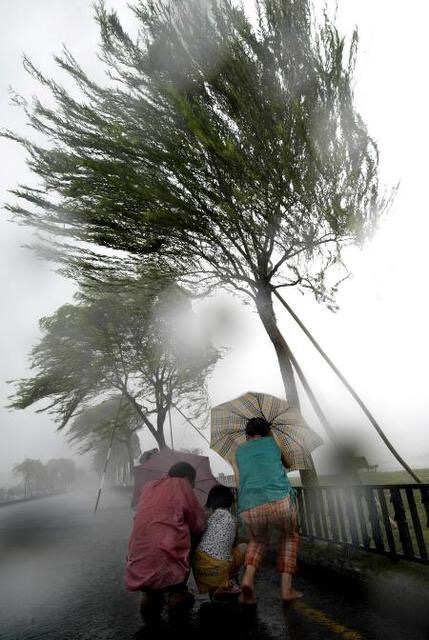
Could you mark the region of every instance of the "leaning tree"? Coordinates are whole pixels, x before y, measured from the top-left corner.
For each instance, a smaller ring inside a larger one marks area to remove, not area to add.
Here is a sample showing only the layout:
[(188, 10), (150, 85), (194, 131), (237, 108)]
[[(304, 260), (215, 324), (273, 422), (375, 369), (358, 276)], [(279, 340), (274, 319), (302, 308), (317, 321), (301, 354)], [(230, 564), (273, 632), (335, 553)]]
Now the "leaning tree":
[(123, 461), (125, 455), (126, 463), (122, 463), (122, 471), (126, 470), (125, 474), (126, 480), (130, 479), (134, 464), (134, 460), (141, 453), (139, 440), (136, 432), (142, 427), (142, 421), (129, 402), (124, 402), (122, 395), (114, 395), (94, 406), (89, 406), (83, 409), (73, 420), (68, 431), (68, 439), (71, 444), (78, 444), (80, 454), (92, 453), (96, 456), (102, 451), (107, 451), (108, 445), (112, 445), (119, 460)]
[[(102, 440), (98, 441), (98, 444), (94, 443), (92, 462), (92, 469), (102, 476), (105, 469), (106, 477), (112, 485), (126, 485), (130, 483), (130, 466), (128, 453), (122, 443), (115, 439), (112, 443), (111, 451), (107, 468), (106, 465), (106, 460), (109, 448), (109, 442)], [(137, 441), (136, 443), (136, 451), (137, 449)]]
[(43, 180), (40, 188), (18, 187), (18, 204), (9, 208), (25, 223), (46, 231), (57, 245), (56, 256), (72, 274), (96, 276), (104, 268), (126, 271), (156, 259), (177, 269), (183, 282), (191, 282), (202, 291), (221, 285), (253, 300), (278, 358), (288, 401), (300, 406), (287, 341), (277, 325), (272, 296), (282, 288), (296, 287), (333, 307), (336, 283), (341, 277), (343, 247), (362, 242), (373, 230), (386, 201), (378, 188), (378, 151), (353, 103), (353, 77), (358, 35), (353, 33), (349, 47), (327, 15), (319, 20), (312, 13), (310, 0), (254, 0), (255, 17), (250, 18), (243, 6), (228, 0), (140, 1), (134, 7), (140, 34), (134, 39), (124, 31), (117, 16), (99, 3), (96, 13), (101, 31), (101, 56), (109, 78), (103, 85), (90, 78), (67, 49), (56, 60), (63, 71), (76, 82), (78, 91), (72, 94), (56, 81), (45, 77), (26, 58), (25, 67), (52, 92), (54, 103), (48, 107), (37, 100), (25, 106), (29, 121), (46, 144), (32, 142), (10, 132), (5, 134), (26, 147), (31, 169)]
[[(35, 375), (17, 382), (16, 394), (12, 399), (11, 408), (22, 409), (44, 400), (49, 402), (39, 410), (53, 413), (60, 429), (64, 428), (74, 416), (87, 407), (88, 403), (104, 401), (108, 392), (119, 391), (124, 402), (122, 416), (130, 415), (125, 406), (133, 408), (141, 427), (145, 426), (155, 439), (160, 448), (165, 447), (164, 426), (168, 411), (174, 407), (194, 418), (203, 415), (207, 406), (206, 378), (220, 354), (211, 346), (197, 320), (188, 297), (183, 290), (173, 283), (159, 284), (155, 290), (144, 277), (121, 287), (93, 292), (91, 299), (84, 293), (78, 305), (67, 304), (61, 307), (51, 316), (41, 320), (42, 338), (32, 351), (31, 359)], [(76, 434), (79, 423), (72, 425), (72, 433)]]

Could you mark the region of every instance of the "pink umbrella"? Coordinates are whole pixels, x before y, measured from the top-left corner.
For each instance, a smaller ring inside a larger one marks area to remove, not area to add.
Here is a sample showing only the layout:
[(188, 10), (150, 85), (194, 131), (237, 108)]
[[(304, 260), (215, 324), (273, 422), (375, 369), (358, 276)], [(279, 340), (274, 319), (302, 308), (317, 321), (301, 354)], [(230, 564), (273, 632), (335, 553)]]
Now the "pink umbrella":
[(134, 479), (135, 483), (134, 494), (132, 504), (133, 508), (137, 503), (141, 488), (149, 481), (158, 479), (165, 475), (174, 464), (178, 462), (186, 462), (192, 465), (196, 472), (196, 477), (194, 491), (201, 505), (205, 505), (208, 493), (213, 486), (219, 484), (213, 475), (210, 466), (209, 458), (205, 456), (175, 451), (166, 447), (157, 453), (153, 454), (147, 461), (138, 466), (134, 467)]

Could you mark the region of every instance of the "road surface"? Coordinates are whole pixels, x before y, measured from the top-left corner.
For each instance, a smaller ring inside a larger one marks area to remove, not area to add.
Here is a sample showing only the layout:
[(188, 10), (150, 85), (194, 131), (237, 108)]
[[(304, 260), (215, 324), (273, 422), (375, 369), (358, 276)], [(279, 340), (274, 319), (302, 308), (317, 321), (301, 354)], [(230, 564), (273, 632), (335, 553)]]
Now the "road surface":
[[(98, 513), (94, 516), (92, 512), (95, 496), (91, 492), (67, 494), (0, 508), (0, 639), (8, 640), (149, 640), (149, 635), (142, 627), (138, 610), (138, 595), (127, 593), (123, 586), (123, 573), (127, 542), (131, 527), (133, 513), (128, 504), (128, 497), (112, 492), (103, 493)], [(305, 598), (286, 610), (279, 601), (278, 582), (273, 555), (269, 554), (257, 587), (258, 605), (255, 615), (230, 606), (213, 606), (203, 597), (198, 597), (186, 635), (191, 640), (214, 638), (221, 640), (246, 638), (262, 640), (281, 638), (289, 640), (425, 640), (429, 637), (424, 631), (393, 619), (356, 595), (307, 574), (296, 580), (297, 587), (305, 592)], [(177, 632), (169, 628), (166, 620), (156, 638), (178, 638)]]

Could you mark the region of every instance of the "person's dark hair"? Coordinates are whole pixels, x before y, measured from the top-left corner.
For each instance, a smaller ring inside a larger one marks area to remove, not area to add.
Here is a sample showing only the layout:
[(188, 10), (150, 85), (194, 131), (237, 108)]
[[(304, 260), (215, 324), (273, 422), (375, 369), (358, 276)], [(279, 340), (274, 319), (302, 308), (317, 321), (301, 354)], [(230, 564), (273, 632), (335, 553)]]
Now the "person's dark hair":
[(187, 478), (192, 485), (195, 480), (196, 476), (196, 472), (193, 466), (188, 463), (184, 462), (177, 462), (169, 469), (168, 473), (169, 477), (176, 478)]
[(247, 437), (259, 436), (263, 437), (267, 436), (271, 434), (270, 423), (264, 418), (259, 417), (255, 417), (248, 420), (245, 429), (245, 433)]
[(231, 489), (223, 485), (216, 485), (209, 491), (206, 504), (207, 508), (214, 510), (221, 508), (227, 509), (231, 507), (235, 499), (233, 493)]

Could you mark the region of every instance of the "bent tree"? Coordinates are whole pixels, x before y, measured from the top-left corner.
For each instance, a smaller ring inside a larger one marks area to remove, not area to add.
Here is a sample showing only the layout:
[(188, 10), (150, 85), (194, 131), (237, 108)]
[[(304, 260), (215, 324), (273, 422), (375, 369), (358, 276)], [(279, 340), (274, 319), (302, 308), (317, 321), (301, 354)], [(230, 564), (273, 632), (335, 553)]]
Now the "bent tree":
[[(128, 454), (122, 443), (115, 439), (112, 444), (111, 452), (108, 465), (106, 471), (106, 477), (111, 484), (116, 485), (126, 485), (131, 483), (134, 476), (130, 475), (130, 464)], [(102, 476), (105, 466), (109, 446), (109, 442), (100, 440), (98, 444), (94, 444), (92, 463), (93, 470), (96, 471), (97, 475)], [(135, 435), (136, 453), (138, 440)]]
[[(85, 407), (73, 420), (68, 430), (68, 439), (71, 444), (79, 444), (79, 454), (93, 453), (95, 458), (102, 451), (107, 454), (108, 445), (112, 442), (112, 453), (114, 447), (114, 458), (122, 461), (123, 480), (127, 481), (131, 478), (134, 465), (134, 460), (141, 453), (139, 441), (136, 432), (142, 428), (142, 422), (138, 414), (128, 402), (124, 402), (122, 395), (114, 395), (94, 406)], [(125, 457), (126, 463), (123, 462)]]
[(90, 78), (67, 49), (57, 60), (59, 67), (76, 82), (77, 91), (72, 93), (25, 61), (27, 69), (51, 90), (54, 102), (49, 108), (37, 100), (26, 106), (29, 122), (43, 138), (46, 144), (33, 143), (7, 131), (6, 135), (26, 146), (31, 168), (42, 180), (42, 188), (16, 188), (19, 204), (9, 207), (22, 222), (44, 230), (57, 245), (57, 257), (71, 274), (94, 274), (109, 264), (120, 272), (134, 269), (155, 260), (176, 269), (182, 280), (203, 291), (220, 285), (252, 300), (276, 352), (289, 403), (299, 405), (287, 341), (279, 328), (273, 308), (273, 291), (294, 286), (332, 307), (345, 245), (361, 243), (373, 230), (385, 202), (378, 183), (378, 150), (354, 106), (352, 85), (358, 35), (354, 32), (348, 47), (327, 15), (318, 22), (308, 0), (254, 0), (255, 19), (230, 0), (152, 2), (143, 0), (134, 5), (140, 36), (134, 39), (124, 31), (116, 14), (99, 4), (96, 12), (101, 31), (101, 57), (110, 78), (103, 85)]
[[(98, 420), (88, 425), (88, 403), (101, 403), (113, 391), (120, 392), (125, 402), (118, 417), (127, 421), (128, 435), (135, 431), (134, 426), (146, 427), (161, 448), (165, 446), (164, 425), (168, 410), (176, 406), (193, 417), (201, 416), (207, 408), (206, 378), (220, 354), (211, 346), (198, 324), (187, 295), (175, 283), (156, 291), (143, 280), (122, 285), (120, 290), (103, 289), (89, 299), (85, 294), (78, 305), (67, 304), (61, 307), (51, 316), (41, 320), (42, 338), (32, 351), (31, 360), (35, 375), (17, 382), (16, 394), (12, 399), (11, 408), (23, 409), (40, 401), (48, 402), (38, 411), (48, 411), (54, 415), (59, 429), (63, 429), (78, 412), (84, 410), (71, 427), (71, 437), (82, 435), (82, 429), (89, 428), (92, 437), (98, 437), (106, 426), (101, 419), (104, 410), (111, 408), (110, 404), (94, 407), (91, 415)], [(130, 420), (129, 407), (133, 410), (138, 419), (139, 425)]]

